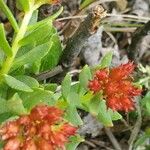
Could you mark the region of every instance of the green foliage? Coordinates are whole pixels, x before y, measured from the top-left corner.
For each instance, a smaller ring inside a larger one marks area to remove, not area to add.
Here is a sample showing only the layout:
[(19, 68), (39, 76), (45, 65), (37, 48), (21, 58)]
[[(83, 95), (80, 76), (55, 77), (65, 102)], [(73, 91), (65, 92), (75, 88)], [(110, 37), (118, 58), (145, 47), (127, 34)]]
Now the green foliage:
[(67, 74), (62, 82), (62, 94), (65, 99), (67, 99), (69, 92), (70, 94), (71, 84), (71, 76), (68, 74)]
[(6, 39), (5, 32), (3, 24), (0, 24), (0, 48), (4, 51), (7, 56), (12, 56), (12, 51), (10, 46), (7, 40)]
[(31, 42), (32, 43), (34, 43), (34, 45), (39, 45), (43, 43), (44, 42), (48, 42), (48, 41), (53, 34), (52, 21), (48, 22), (46, 22), (42, 24), (41, 24), (36, 27), (36, 25), (33, 25), (32, 29), (33, 28), (30, 32), (30, 30), (28, 31), (29, 33), (18, 43), (22, 46), (26, 45)]
[(66, 150), (76, 150), (76, 149), (79, 144), (79, 143), (84, 141), (83, 137), (82, 139), (78, 134), (77, 136), (73, 136), (68, 140), (70, 141), (66, 146)]
[(147, 144), (146, 140), (149, 140), (150, 136), (150, 128), (148, 127), (143, 134), (140, 135), (136, 141), (134, 145), (134, 148), (137, 149), (139, 149), (137, 148), (143, 146), (141, 145), (145, 146), (145, 148), (150, 145), (148, 144)]
[(70, 106), (80, 107), (81, 105), (79, 94), (75, 92), (69, 92), (68, 96), (67, 97), (67, 101)]
[(24, 83), (31, 88), (38, 88), (39, 86), (39, 84), (37, 80), (29, 76), (23, 75), (19, 75), (14, 77), (16, 78), (16, 79)]
[(68, 106), (66, 109), (66, 114), (65, 119), (72, 123), (74, 125), (79, 126), (83, 125), (83, 123), (78, 113), (76, 108), (73, 106)]
[(150, 115), (150, 93), (149, 91), (141, 101), (142, 106), (147, 114), (148, 115)]
[(113, 125), (112, 121), (111, 116), (107, 109), (106, 103), (103, 99), (102, 101), (101, 99), (100, 104), (98, 116), (98, 120), (100, 120), (104, 125), (109, 127), (113, 126)]
[(33, 89), (35, 90), (31, 93), (20, 92), (19, 94), (23, 102), (24, 107), (28, 110), (30, 111), (32, 108), (38, 104), (42, 104), (53, 105), (55, 104), (55, 101), (53, 97), (53, 93), (47, 90), (44, 90), (39, 88), (37, 89)]
[(16, 1), (18, 9), (22, 10), (26, 12), (29, 11), (30, 7), (30, 1), (28, 0), (18, 0)]
[(27, 112), (23, 105), (22, 101), (17, 93), (15, 94), (14, 95), (11, 99), (7, 101), (7, 105), (8, 111), (17, 115), (22, 115), (27, 114)]
[(21, 99), (17, 93), (16, 93), (8, 100), (0, 99), (0, 115), (8, 114), (12, 114), (9, 116), (14, 115), (20, 115), (27, 114), (27, 112), (23, 104)]
[(11, 71), (13, 71), (20, 67), (24, 65), (28, 65), (29, 66), (36, 62), (37, 61), (41, 60), (48, 52), (50, 50), (51, 46), (51, 45), (48, 41), (48, 43), (43, 44), (36, 47), (31, 50), (25, 54), (15, 59), (11, 69)]
[(0, 114), (2, 114), (8, 111), (7, 108), (7, 101), (4, 99), (0, 99)]
[(48, 90), (54, 92), (56, 91), (58, 85), (55, 83), (50, 83), (48, 84), (44, 84), (43, 86), (45, 90)]
[(54, 34), (52, 35), (50, 40), (52, 43), (52, 45), (49, 52), (47, 54), (42, 60), (41, 67), (41, 71), (43, 71), (48, 70), (53, 68), (58, 64), (59, 60), (60, 57), (62, 52), (62, 48), (61, 43), (59, 37), (57, 33), (56, 32), (55, 34), (56, 30), (54, 30)]
[(5, 0), (0, 0), (0, 8), (7, 17), (9, 20), (15, 31), (18, 32), (19, 28), (17, 22), (14, 17), (10, 10), (4, 1)]
[(111, 118), (113, 121), (122, 119), (121, 113), (120, 115), (117, 111), (115, 111), (111, 110), (113, 109), (108, 109), (109, 115), (110, 113)]
[(79, 80), (81, 87), (82, 87), (87, 90), (89, 80), (92, 78), (91, 72), (89, 67), (87, 65), (85, 66), (84, 67), (79, 75)]
[(140, 76), (140, 80), (139, 78), (138, 82), (140, 85), (144, 85), (147, 89), (150, 89), (150, 66), (148, 66), (148, 65), (144, 67), (142, 64), (139, 64), (138, 68), (139, 70), (142, 74), (142, 76)]
[(5, 121), (13, 116), (13, 114), (9, 112), (4, 113), (0, 114), (0, 123), (6, 122)]
[(96, 66), (100, 69), (102, 69), (110, 66), (112, 59), (113, 54), (110, 50), (110, 52), (106, 53), (106, 55), (102, 58), (99, 66)]
[(5, 83), (6, 81), (7, 85), (13, 89), (14, 89), (27, 92), (33, 92), (33, 91), (29, 86), (22, 82), (9, 75), (4, 75)]
[(96, 0), (82, 0), (80, 6), (80, 8), (81, 10), (89, 5)]
[(101, 93), (97, 93), (99, 94), (95, 94), (92, 99), (91, 98), (89, 105), (88, 103), (89, 111), (92, 115), (97, 116), (100, 110), (101, 98)]

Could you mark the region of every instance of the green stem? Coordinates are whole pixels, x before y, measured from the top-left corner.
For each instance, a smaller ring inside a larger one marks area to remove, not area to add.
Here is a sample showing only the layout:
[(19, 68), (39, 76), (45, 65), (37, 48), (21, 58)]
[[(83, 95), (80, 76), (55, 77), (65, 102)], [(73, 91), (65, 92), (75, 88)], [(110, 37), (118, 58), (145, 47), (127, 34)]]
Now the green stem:
[[(19, 30), (15, 38), (13, 43), (12, 44), (12, 49), (13, 55), (11, 57), (7, 57), (7, 58), (4, 63), (0, 72), (1, 75), (5, 74), (9, 74), (8, 73), (11, 67), (15, 57), (20, 47), (19, 42), (24, 36), (26, 32), (29, 22), (32, 16), (32, 14), (34, 10), (34, 9), (31, 10), (25, 13), (25, 15), (22, 22)], [(3, 76), (0, 77), (0, 83), (2, 80)]]
[(16, 32), (18, 32), (19, 28), (17, 23), (12, 13), (8, 7), (5, 3), (4, 0), (0, 0), (0, 7), (3, 12), (7, 17), (15, 31)]

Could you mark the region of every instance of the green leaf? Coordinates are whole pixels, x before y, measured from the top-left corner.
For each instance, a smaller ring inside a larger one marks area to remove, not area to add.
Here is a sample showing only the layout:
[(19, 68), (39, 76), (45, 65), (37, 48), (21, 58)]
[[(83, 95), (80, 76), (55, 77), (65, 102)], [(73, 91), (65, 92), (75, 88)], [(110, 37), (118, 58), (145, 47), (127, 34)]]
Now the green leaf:
[(3, 83), (1, 84), (0, 85), (0, 99), (7, 99), (7, 97), (8, 93), (7, 93), (9, 86), (8, 88), (7, 84)]
[(38, 10), (35, 10), (33, 13), (28, 26), (31, 25), (35, 24), (38, 20)]
[(52, 92), (46, 90), (40, 89), (33, 89), (35, 90), (31, 93), (19, 93), (20, 96), (23, 102), (25, 109), (26, 107), (29, 111), (30, 110), (35, 106), (38, 104), (43, 103), (49, 105), (53, 105), (55, 104), (55, 100), (54, 100)]
[(71, 106), (67, 106), (69, 107), (66, 109), (65, 119), (72, 123), (73, 125), (78, 126), (82, 125), (83, 123), (78, 113), (76, 108)]
[(48, 83), (50, 84), (45, 84), (43, 85), (44, 89), (50, 91), (55, 92), (57, 88), (58, 85), (55, 83)]
[(80, 5), (80, 10), (81, 10), (89, 5), (93, 2), (97, 0), (82, 0), (81, 4)]
[(58, 64), (60, 56), (62, 52), (62, 48), (60, 39), (59, 38), (58, 34), (54, 34), (54, 36), (53, 34), (50, 40), (52, 42), (52, 46), (49, 52), (42, 60), (41, 67), (41, 71), (45, 71), (53, 68)]
[(77, 146), (82, 142), (85, 140), (78, 135), (75, 136), (73, 136), (69, 138), (69, 142), (70, 143), (66, 144), (66, 150), (76, 150)]
[(97, 116), (100, 110), (101, 98), (101, 94), (99, 93), (95, 95), (94, 96), (90, 101), (89, 105), (88, 105), (90, 113), (95, 116)]
[(100, 65), (97, 67), (100, 69), (102, 69), (110, 66), (111, 64), (113, 53), (111, 51), (107, 53), (106, 54), (102, 59)]
[(101, 100), (99, 109), (98, 120), (106, 126), (110, 127), (114, 126), (113, 125), (112, 121), (111, 116), (108, 111), (107, 108), (105, 100)]
[(87, 65), (85, 66), (84, 67), (80, 73), (79, 76), (79, 80), (80, 84), (83, 88), (87, 90), (88, 88), (89, 79), (90, 81), (92, 78), (91, 72), (89, 67)]
[(18, 0), (16, 1), (17, 5), (17, 8), (26, 12), (29, 11), (30, 7), (30, 1), (28, 0)]
[(81, 96), (80, 100), (82, 104), (82, 105), (84, 108), (84, 110), (89, 111), (89, 107), (91, 100), (93, 97), (94, 96), (92, 92), (87, 92), (85, 95)]
[(34, 29), (30, 31), (31, 30), (27, 31), (30, 32), (18, 43), (22, 46), (26, 45), (30, 43), (34, 43), (36, 45), (40, 45), (49, 41), (45, 40), (47, 39), (49, 40), (54, 33), (54, 30), (52, 26), (52, 22), (49, 23), (49, 22), (42, 24), (39, 26), (38, 26)]
[(18, 94), (17, 93), (15, 94), (14, 95), (11, 99), (7, 101), (7, 107), (9, 111), (9, 112), (13, 113), (17, 115), (22, 115), (27, 114), (27, 112), (23, 105), (22, 101)]
[(37, 80), (29, 76), (23, 75), (18, 75), (20, 76), (15, 76), (16, 79), (24, 83), (31, 88), (38, 88), (39, 86), (39, 84)]
[(2, 51), (0, 47), (0, 68), (1, 68), (5, 59), (5, 54), (3, 50)]
[(141, 100), (142, 105), (150, 115), (150, 92), (148, 92), (145, 97)]
[(117, 111), (115, 111), (111, 110), (113, 109), (108, 109), (108, 111), (110, 115), (112, 120), (117, 120), (122, 119), (121, 113), (120, 115)]
[(10, 10), (4, 1), (5, 0), (0, 0), (0, 8), (7, 17), (13, 27), (16, 33), (17, 31), (18, 33), (19, 28), (17, 22), (14, 17)]
[(7, 56), (12, 56), (12, 50), (6, 38), (5, 33), (4, 27), (2, 23), (0, 25), (0, 48), (4, 51)]
[(70, 92), (71, 86), (71, 78), (70, 74), (67, 74), (62, 82), (61, 87), (62, 85), (61, 91), (62, 89), (62, 94), (65, 99), (67, 99), (68, 96)]
[(69, 92), (68, 94), (67, 101), (68, 102), (70, 106), (76, 106), (80, 107), (81, 104), (79, 95), (77, 93), (73, 92)]
[(4, 113), (0, 114), (0, 125), (2, 123), (11, 117), (12, 117), (13, 114), (9, 112)]
[(51, 44), (50, 43), (47, 43), (40, 45), (34, 48), (22, 56), (19, 57), (15, 59), (15, 60), (11, 69), (11, 71), (15, 70), (20, 67), (26, 64), (32, 64), (36, 62), (36, 61), (41, 59), (47, 54), (51, 47)]
[(134, 145), (136, 149), (139, 145), (140, 147), (143, 143), (144, 144), (145, 141), (149, 138), (150, 138), (150, 136), (146, 134), (144, 134), (138, 138)]
[(0, 98), (0, 114), (7, 112), (8, 112), (7, 105), (7, 101), (3, 99)]
[(8, 86), (12, 88), (13, 89), (14, 89), (27, 92), (33, 92), (33, 90), (27, 85), (20, 81), (9, 75), (4, 75), (4, 78)]
[(0, 140), (0, 149), (3, 149), (5, 142)]
[(32, 74), (39, 74), (40, 72), (41, 60), (37, 60), (37, 61), (27, 68), (26, 67), (26, 72)]

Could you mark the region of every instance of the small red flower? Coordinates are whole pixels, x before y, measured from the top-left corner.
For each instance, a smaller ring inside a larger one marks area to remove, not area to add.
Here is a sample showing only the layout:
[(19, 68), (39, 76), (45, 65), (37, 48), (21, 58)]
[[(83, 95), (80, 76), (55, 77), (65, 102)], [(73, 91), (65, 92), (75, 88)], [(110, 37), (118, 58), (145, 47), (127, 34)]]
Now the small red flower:
[(1, 140), (2, 140), (6, 143), (4, 146), (4, 150), (20, 150), (18, 149), (25, 150), (55, 150), (59, 148), (63, 148), (69, 137), (75, 134), (77, 128), (64, 121), (63, 116), (63, 111), (55, 107), (51, 107), (44, 105), (40, 105), (38, 106), (37, 106), (32, 109), (30, 114), (25, 116), (22, 116), (16, 120), (9, 122), (5, 124), (1, 127), (0, 132)]
[(62, 119), (63, 111), (55, 107), (50, 107), (41, 105), (41, 106), (36, 107), (32, 109), (31, 113), (30, 118), (35, 121), (37, 120), (41, 120), (41, 121), (43, 120), (49, 122), (49, 124), (54, 124), (56, 122), (61, 120)]
[(17, 137), (13, 138), (10, 138), (7, 142), (4, 148), (4, 150), (18, 150), (21, 142), (20, 142), (19, 138), (15, 138)]
[(109, 72), (108, 71), (110, 70), (106, 69), (101, 69), (103, 70), (97, 70), (95, 73), (95, 77), (99, 80), (104, 80), (108, 78)]
[(72, 135), (74, 135), (77, 129), (78, 128), (76, 128), (71, 125), (67, 123), (66, 123), (62, 125), (58, 128), (56, 125), (56, 127), (52, 127), (51, 130), (52, 134), (51, 135), (51, 140), (54, 145), (54, 142), (56, 146), (57, 144), (60, 148), (64, 148), (64, 143), (68, 142), (67, 141), (67, 138)]
[(129, 77), (130, 74), (134, 71), (135, 67), (135, 66), (132, 62), (128, 62), (128, 63), (120, 65), (119, 67), (113, 68), (110, 70), (110, 78), (114, 80), (118, 80), (125, 79), (128, 77)]
[(28, 138), (26, 139), (25, 140), (23, 144), (22, 149), (23, 150), (37, 150), (37, 147), (33, 139)]
[(134, 96), (136, 96), (140, 95), (142, 90), (136, 87), (132, 84), (130, 75), (133, 71), (135, 67), (135, 65), (131, 62), (129, 62), (129, 63), (121, 65), (115, 68), (110, 69), (106, 68), (105, 69), (97, 70), (94, 75), (94, 79), (90, 81), (89, 82), (89, 86), (88, 84), (89, 89), (95, 93), (101, 91), (99, 90), (103, 90), (104, 97), (106, 101), (108, 107), (114, 110), (120, 111), (124, 111), (126, 112), (130, 111), (134, 109), (134, 104), (133, 100)]
[(101, 88), (99, 81), (96, 79), (94, 79), (90, 81), (89, 82), (88, 86), (90, 90), (91, 88), (91, 91), (95, 92), (94, 93), (99, 91)]
[(52, 145), (50, 141), (49, 143), (49, 141), (44, 139), (40, 139), (37, 143), (37, 145), (39, 149), (40, 150), (55, 150)]

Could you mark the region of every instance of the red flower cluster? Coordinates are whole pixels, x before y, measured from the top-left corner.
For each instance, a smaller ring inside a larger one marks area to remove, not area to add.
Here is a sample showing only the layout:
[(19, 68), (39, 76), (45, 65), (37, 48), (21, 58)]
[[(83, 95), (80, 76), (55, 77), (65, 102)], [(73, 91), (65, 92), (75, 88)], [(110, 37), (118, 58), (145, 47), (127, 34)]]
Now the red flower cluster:
[(33, 108), (30, 114), (31, 115), (22, 116), (16, 120), (7, 123), (2, 126), (0, 130), (1, 140), (2, 140), (6, 143), (4, 146), (4, 150), (56, 150), (57, 148), (64, 149), (64, 146), (70, 136), (74, 135), (77, 129), (77, 128), (65, 122), (64, 121), (62, 117), (63, 113), (63, 111), (55, 107), (50, 107), (45, 105), (41, 105), (34, 108)]
[(134, 109), (134, 106), (133, 97), (141, 94), (141, 89), (138, 88), (133, 85), (131, 81), (132, 81), (130, 75), (133, 71), (135, 67), (135, 65), (131, 62), (129, 62), (129, 63), (121, 65), (115, 68), (110, 69), (108, 68), (103, 69), (95, 71), (94, 79), (90, 81), (88, 86), (90, 90), (94, 92), (95, 93), (103, 90), (104, 98), (106, 101), (108, 107), (114, 110), (120, 111), (124, 111), (126, 112), (130, 111)]

